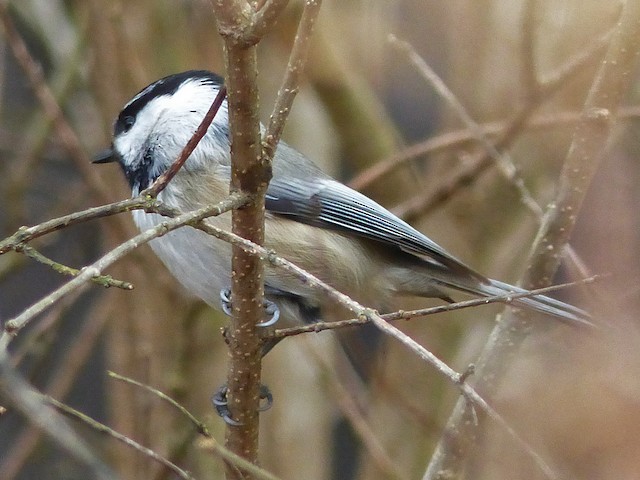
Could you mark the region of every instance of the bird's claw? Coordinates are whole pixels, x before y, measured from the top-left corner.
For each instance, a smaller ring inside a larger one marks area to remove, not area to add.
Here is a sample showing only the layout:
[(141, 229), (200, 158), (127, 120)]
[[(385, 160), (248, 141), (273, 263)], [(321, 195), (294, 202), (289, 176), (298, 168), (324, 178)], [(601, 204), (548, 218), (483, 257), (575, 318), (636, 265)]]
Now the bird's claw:
[[(243, 425), (242, 423), (232, 418), (228, 405), (227, 396), (228, 388), (226, 384), (218, 389), (211, 400), (218, 414), (228, 425), (235, 426)], [(265, 385), (260, 384), (259, 397), (261, 402), (258, 408), (258, 412), (262, 412), (270, 409), (273, 404), (273, 396), (269, 388)], [(267, 400), (264, 402), (261, 400)]]
[(261, 384), (260, 386), (259, 397), (261, 401), (266, 399), (266, 402), (261, 402), (258, 409), (259, 413), (270, 409), (273, 404), (273, 396), (268, 386)]
[(229, 316), (232, 316), (231, 292), (231, 288), (225, 288), (220, 291), (221, 306), (224, 313)]
[(267, 299), (263, 299), (263, 307), (266, 314), (270, 316), (268, 320), (256, 324), (256, 326), (264, 328), (265, 327), (269, 327), (277, 323), (279, 319), (280, 314), (280, 310), (278, 306), (273, 302)]
[[(257, 323), (256, 326), (263, 328), (272, 326), (278, 322), (280, 314), (280, 310), (276, 303), (266, 299), (263, 299), (263, 307), (266, 314), (270, 317), (263, 322)], [(232, 316), (232, 312), (231, 289), (225, 288), (220, 291), (221, 306), (224, 313), (229, 316)]]
[(239, 426), (243, 424), (232, 418), (228, 406), (227, 395), (228, 389), (226, 385), (224, 385), (219, 388), (211, 399), (214, 406), (219, 416), (223, 419), (226, 424), (233, 426)]

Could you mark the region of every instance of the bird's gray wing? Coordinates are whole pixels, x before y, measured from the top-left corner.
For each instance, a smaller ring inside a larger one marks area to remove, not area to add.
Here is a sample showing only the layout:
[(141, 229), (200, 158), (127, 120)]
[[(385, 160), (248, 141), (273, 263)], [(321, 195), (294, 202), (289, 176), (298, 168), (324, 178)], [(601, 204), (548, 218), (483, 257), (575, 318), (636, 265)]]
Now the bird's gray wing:
[(269, 185), (266, 197), (266, 210), (272, 213), (285, 216), (300, 222), (324, 228), (328, 228), (363, 237), (388, 245), (415, 256), (441, 269), (445, 268), (457, 273), (473, 277), (476, 281), (487, 282), (486, 278), (477, 273), (447, 252), (443, 248), (375, 202), (362, 194), (328, 177), (317, 177), (311, 176), (307, 178), (290, 178), (274, 177)]

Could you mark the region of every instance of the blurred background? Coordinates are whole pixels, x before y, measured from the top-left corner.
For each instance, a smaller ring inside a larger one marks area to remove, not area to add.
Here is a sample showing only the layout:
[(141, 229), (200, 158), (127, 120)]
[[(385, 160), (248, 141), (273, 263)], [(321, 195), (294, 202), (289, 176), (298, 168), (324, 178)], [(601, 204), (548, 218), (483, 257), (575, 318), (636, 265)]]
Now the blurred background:
[[(476, 162), (483, 150), (448, 103), (439, 97), (389, 35), (407, 42), (439, 74), (475, 121), (487, 127), (491, 139), (505, 130), (520, 111), (528, 110), (527, 120), (508, 137), (505, 148), (534, 200), (543, 208), (552, 200), (577, 118), (605, 51), (597, 42), (616, 24), (621, 4), (594, 0), (375, 0), (324, 0), (305, 78), (287, 125), (285, 140), (342, 180), (354, 185), (403, 217), (478, 271), (513, 284), (522, 275), (539, 220), (523, 203), (521, 192), (489, 163), (443, 195), (440, 190)], [(158, 77), (195, 67), (222, 72), (222, 48), (208, 0), (22, 0), (0, 2), (3, 31), (0, 43), (0, 233), (3, 239), (21, 227), (131, 196), (118, 166), (90, 166), (91, 156), (109, 144), (112, 121), (131, 96)], [(586, 335), (541, 317), (549, 326), (528, 339), (512, 362), (492, 405), (558, 473), (571, 478), (636, 478), (640, 467), (639, 246), (640, 182), (637, 89), (634, 81), (571, 241), (587, 272), (612, 274), (594, 286), (573, 288), (556, 295), (592, 311), (597, 320), (607, 325), (602, 335)], [(220, 331), (228, 320), (187, 295), (145, 245), (107, 272), (136, 286), (133, 291), (93, 287), (52, 307), (12, 343), (12, 354), (22, 374), (37, 388), (110, 425), (182, 466), (199, 479), (222, 477), (222, 463), (198, 444), (198, 435), (185, 418), (149, 393), (106, 377), (110, 369), (170, 394), (209, 425), (216, 439), (224, 439), (224, 423), (214, 415), (209, 398), (225, 378), (227, 353)], [(401, 345), (388, 339), (376, 354), (369, 387), (358, 384), (331, 332), (286, 338), (265, 360), (263, 378), (275, 394), (275, 407), (262, 415), (261, 464), (282, 479), (421, 479), (458, 395), (458, 389)], [(88, 472), (10, 409), (0, 417), (0, 477), (4, 479), (85, 479)], [(486, 307), (402, 322), (400, 328), (460, 372), (476, 360), (501, 308)], [(32, 243), (41, 253), (80, 269), (136, 233), (129, 215), (125, 214), (61, 230)], [(0, 255), (0, 321), (10, 319), (66, 281), (62, 275), (18, 253)], [(489, 423), (465, 464), (467, 478), (546, 478), (500, 426)], [(292, 0), (275, 28), (259, 46), (261, 105), (266, 121), (286, 64), (302, 5)], [(74, 422), (89, 445), (125, 479), (175, 478), (147, 458)], [(336, 442), (333, 433), (339, 417), (351, 418), (365, 446), (344, 464), (348, 446)], [(399, 298), (397, 307), (407, 310), (436, 303)], [(581, 277), (575, 268), (561, 268), (556, 283)], [(375, 165), (399, 164), (376, 177)], [(554, 88), (536, 89), (536, 80), (554, 82)]]

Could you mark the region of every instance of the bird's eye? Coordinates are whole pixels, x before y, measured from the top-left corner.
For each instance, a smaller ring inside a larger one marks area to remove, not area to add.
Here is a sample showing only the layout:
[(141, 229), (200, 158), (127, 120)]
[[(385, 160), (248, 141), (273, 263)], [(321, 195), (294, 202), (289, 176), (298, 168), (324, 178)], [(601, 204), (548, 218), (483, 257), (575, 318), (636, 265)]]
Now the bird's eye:
[(122, 121), (123, 127), (123, 132), (127, 132), (131, 129), (135, 122), (135, 118), (132, 116), (125, 116)]

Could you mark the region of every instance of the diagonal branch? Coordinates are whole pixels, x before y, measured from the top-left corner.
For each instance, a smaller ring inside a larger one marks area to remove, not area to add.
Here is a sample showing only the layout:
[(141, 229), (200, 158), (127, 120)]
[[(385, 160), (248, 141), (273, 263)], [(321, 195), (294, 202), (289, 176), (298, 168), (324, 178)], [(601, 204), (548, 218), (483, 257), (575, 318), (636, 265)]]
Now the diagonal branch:
[(278, 94), (263, 140), (263, 154), (267, 158), (272, 158), (285, 126), (286, 121), (299, 87), (300, 79), (307, 61), (310, 41), (319, 12), (322, 0), (310, 0), (305, 3), (283, 81)]
[[(637, 63), (637, 56), (640, 51), (640, 2), (627, 2), (605, 58), (601, 65), (583, 109), (584, 121), (577, 126), (562, 173), (559, 192), (546, 214), (530, 255), (529, 268), (523, 282), (524, 288), (533, 287), (549, 283), (562, 257), (556, 253), (562, 251), (570, 235), (590, 183), (606, 148), (618, 108), (628, 91)], [(478, 362), (478, 385), (490, 401), (495, 395), (512, 357), (526, 338), (526, 321), (510, 311), (492, 333)], [(476, 426), (465, 422), (471, 407), (464, 399), (460, 398), (447, 425), (447, 438), (441, 438), (424, 476), (425, 480), (442, 478), (442, 472), (446, 472), (452, 478), (461, 475), (470, 447), (481, 431), (482, 423)]]
[(103, 270), (139, 246), (190, 223), (198, 221), (210, 216), (218, 215), (246, 202), (246, 198), (238, 194), (234, 194), (218, 204), (211, 206), (207, 206), (192, 212), (188, 212), (168, 220), (157, 226), (141, 233), (121, 244), (88, 267), (83, 268), (80, 274), (25, 310), (18, 316), (5, 322), (3, 331), (0, 335), (0, 357), (6, 354), (8, 344), (15, 335), (38, 315), (71, 293), (78, 293), (91, 279), (100, 275)]

